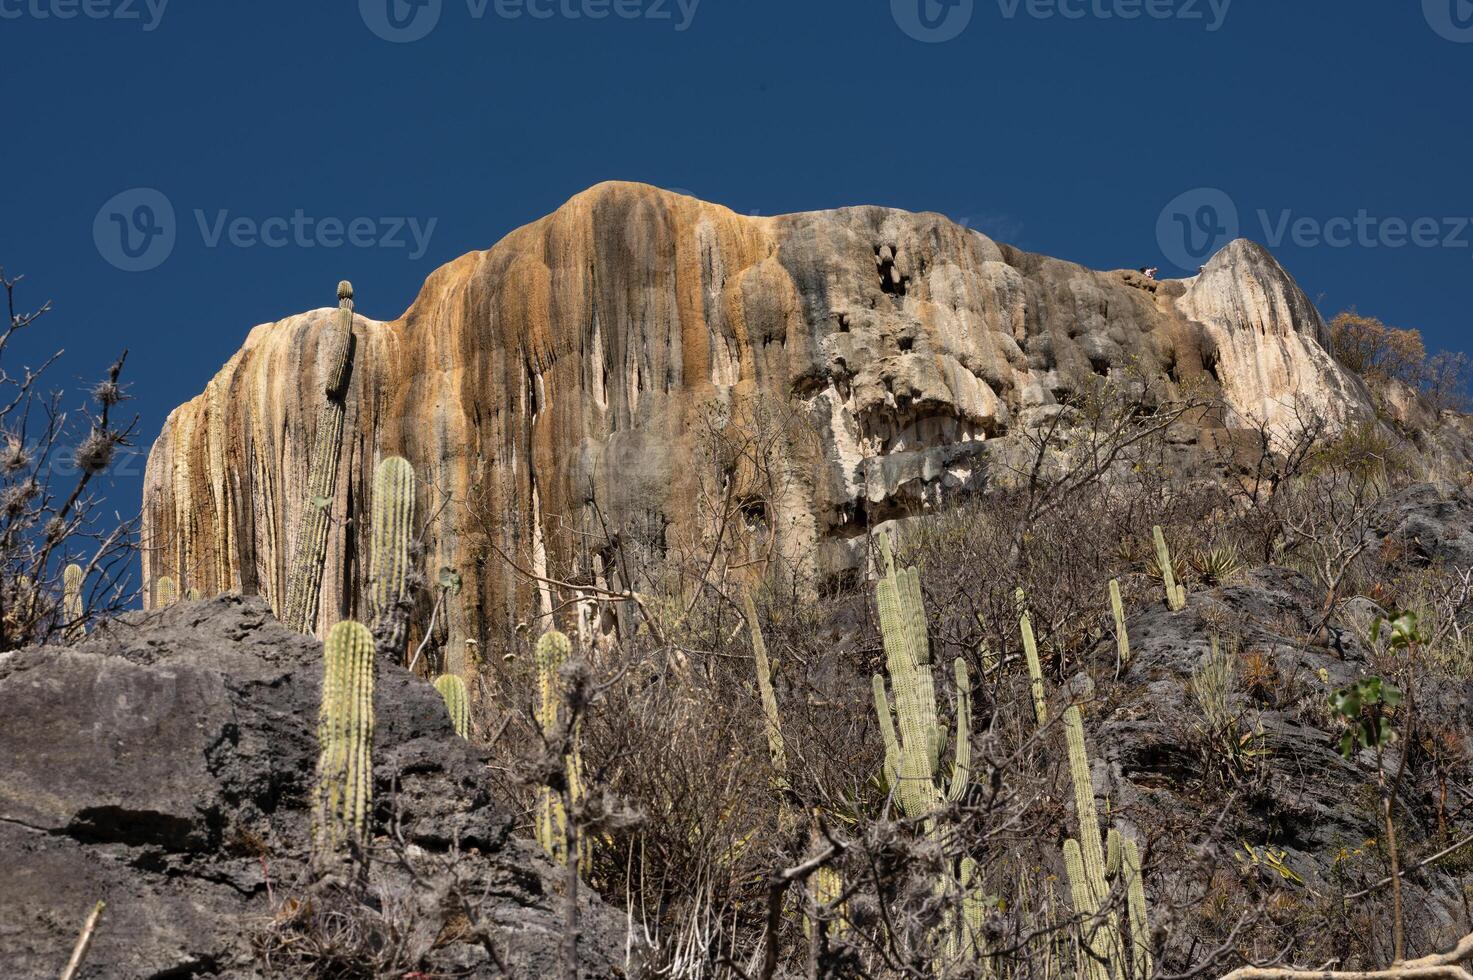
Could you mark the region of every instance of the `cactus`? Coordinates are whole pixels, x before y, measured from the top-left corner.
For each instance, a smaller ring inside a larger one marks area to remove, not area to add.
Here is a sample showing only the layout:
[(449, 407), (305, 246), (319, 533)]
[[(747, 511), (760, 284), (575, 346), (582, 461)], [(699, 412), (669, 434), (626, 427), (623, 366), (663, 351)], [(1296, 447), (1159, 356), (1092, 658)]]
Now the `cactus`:
[(877, 712), (886, 747), (886, 775), (905, 814), (912, 819), (926, 819), (945, 802), (957, 802), (965, 791), (970, 775), (970, 685), (965, 661), (959, 658), (954, 662), (957, 696), (955, 758), (949, 782), (938, 786), (945, 733), (939, 722), (923, 602), (916, 568), (897, 570), (886, 546), (883, 551), (887, 572), (877, 585), (877, 599), (888, 671), (895, 698), (895, 714), (893, 719), (884, 677), (876, 674), (872, 681)]
[(339, 285), (339, 317), (328, 339), (329, 372), (326, 387), (327, 399), (319, 411), (316, 431), (309, 461), (307, 505), (297, 527), (293, 558), (288, 571), (288, 586), (285, 608), (277, 610), (287, 627), (302, 634), (311, 631), (317, 620), (323, 570), (330, 524), (330, 509), (336, 485), (345, 411), (344, 401), (351, 360), (353, 305), (351, 284), (344, 282)]
[(1036, 720), (1041, 729), (1048, 723), (1048, 713), (1044, 682), (1035, 637), (1031, 623), (1031, 618), (1026, 605), (1026, 596), (1022, 588), (1018, 588), (1015, 594), (1017, 611), (1024, 650), (1030, 678), (1030, 689), (1033, 702)]
[(167, 576), (163, 576), (156, 581), (156, 608), (162, 608), (174, 604), (177, 600), (177, 588), (174, 578)]
[(67, 637), (74, 638), (85, 633), (85, 612), (82, 594), (84, 575), (83, 569), (75, 564), (70, 564), (65, 567), (63, 577), (63, 606)]
[(396, 656), (403, 643), (404, 618), (401, 614), (407, 594), (415, 507), (415, 472), (404, 458), (390, 457), (380, 463), (375, 474), (372, 505), (371, 553), (369, 610), (376, 631)]
[(446, 704), (447, 710), (457, 735), (464, 739), (469, 739), (470, 721), (469, 699), (466, 685), (463, 679), (455, 675), (448, 674), (440, 677), (434, 681), (434, 686)]
[(1152, 976), (1154, 968), (1151, 946), (1151, 941), (1139, 851), (1135, 841), (1127, 838), (1122, 843), (1122, 870), (1126, 887), (1128, 916), (1130, 925), (1132, 974), (1138, 980), (1147, 980)]
[[(1124, 976), (1118, 917), (1112, 912), (1099, 919), (1100, 913), (1107, 903), (1109, 888), (1106, 882), (1110, 862), (1100, 835), (1099, 822), (1081, 715), (1077, 705), (1070, 705), (1063, 717), (1078, 827), (1078, 839), (1066, 843), (1066, 866), (1070, 879), (1072, 900), (1076, 913), (1084, 919), (1089, 932), (1087, 942), (1092, 959), (1107, 961), (1096, 965), (1105, 975)], [(1068, 844), (1073, 844), (1079, 859), (1081, 876), (1078, 880), (1069, 865)], [(1110, 847), (1118, 864), (1119, 844), (1115, 840)]]
[[(829, 866), (823, 866), (814, 871), (809, 877), (807, 884), (813, 905), (819, 910), (828, 910), (833, 917), (827, 927), (828, 935), (841, 936), (849, 930), (846, 918), (848, 912), (846, 904), (840, 902), (844, 892), (843, 879), (839, 872)], [(803, 923), (804, 934), (811, 940), (814, 928), (820, 920), (816, 917), (806, 917)]]
[[(539, 691), (536, 719), (545, 739), (557, 733), (564, 722), (565, 694), (561, 670), (571, 653), (571, 642), (567, 636), (557, 631), (549, 631), (540, 638), (534, 652)], [(548, 855), (560, 864), (567, 861), (568, 818), (562, 797), (549, 786), (541, 786), (538, 790), (535, 836)], [(582, 769), (576, 722), (570, 739), (571, 749), (564, 757), (568, 797), (575, 804), (582, 798)]]
[(324, 670), (318, 729), (320, 752), (316, 774), (316, 806), (313, 823), (314, 859), (319, 870), (328, 869), (345, 842), (360, 852), (368, 837), (368, 820), (373, 788), (372, 749), (374, 722), (374, 649), (372, 635), (364, 625), (347, 620), (333, 627), (324, 645)]
[(1109, 583), (1109, 599), (1114, 622), (1117, 644), (1118, 663), (1122, 669), (1129, 664), (1131, 653), (1125, 619), (1122, 597), (1118, 580), (1112, 579)]
[(1099, 911), (1097, 905), (1092, 905), (1087, 897), (1092, 891), (1088, 878), (1080, 845), (1077, 840), (1071, 838), (1064, 841), (1063, 852), (1066, 874), (1076, 913), (1084, 920), (1086, 959), (1084, 974), (1090, 980), (1111, 980), (1108, 968), (1108, 953), (1101, 941), (1101, 930), (1091, 921)]
[(771, 667), (752, 598), (748, 594), (745, 598), (745, 610), (750, 628), (759, 690), (764, 716), (766, 734), (771, 762), (774, 774), (773, 782), (776, 789), (783, 791), (788, 788), (786, 755), (779, 711), (771, 681)]
[(1152, 527), (1157, 564), (1160, 571), (1167, 596), (1168, 609), (1178, 611), (1186, 606), (1186, 591), (1184, 585), (1179, 585), (1176, 580), (1170, 552), (1160, 525)]

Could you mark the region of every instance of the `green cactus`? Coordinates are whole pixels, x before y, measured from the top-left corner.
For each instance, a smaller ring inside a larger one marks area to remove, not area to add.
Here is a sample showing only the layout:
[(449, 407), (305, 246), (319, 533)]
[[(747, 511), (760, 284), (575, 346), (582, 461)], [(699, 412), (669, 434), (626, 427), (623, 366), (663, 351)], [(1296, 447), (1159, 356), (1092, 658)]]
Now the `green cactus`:
[(745, 598), (745, 610), (750, 629), (757, 675), (757, 680), (763, 711), (770, 758), (774, 774), (773, 781), (775, 788), (782, 792), (788, 788), (786, 754), (779, 711), (771, 681), (771, 667), (753, 600), (748, 594)]
[(877, 712), (886, 747), (886, 775), (905, 814), (912, 819), (927, 819), (946, 802), (957, 802), (965, 792), (970, 776), (970, 685), (965, 661), (959, 658), (953, 662), (958, 695), (954, 744), (955, 759), (949, 781), (937, 784), (942, 775), (941, 755), (946, 735), (939, 722), (924, 608), (916, 568), (896, 570), (887, 545), (882, 550), (887, 573), (877, 584), (877, 600), (890, 683), (895, 699), (895, 713), (892, 717), (884, 676), (874, 675), (872, 682)]
[[(537, 670), (539, 695), (536, 718), (545, 738), (553, 735), (564, 722), (565, 684), (561, 676), (561, 669), (571, 654), (571, 640), (558, 631), (550, 631), (541, 637), (534, 650), (534, 659)], [(561, 864), (567, 861), (567, 814), (561, 795), (548, 786), (538, 788), (535, 837), (552, 859)], [(576, 804), (583, 795), (581, 757), (576, 723), (570, 742), (572, 748), (564, 758), (569, 799)]]
[(1085, 955), (1084, 974), (1090, 980), (1111, 980), (1108, 965), (1108, 950), (1102, 942), (1102, 932), (1093, 921), (1099, 909), (1087, 899), (1093, 889), (1089, 882), (1081, 847), (1077, 840), (1071, 838), (1064, 841), (1063, 852), (1066, 874), (1076, 913), (1084, 920), (1082, 927), (1085, 931)]
[(86, 633), (84, 620), (85, 612), (82, 594), (84, 575), (83, 569), (75, 564), (70, 564), (65, 567), (63, 575), (63, 608), (67, 636), (73, 638)]
[(1151, 950), (1151, 939), (1139, 850), (1134, 840), (1128, 838), (1123, 841), (1122, 871), (1126, 888), (1128, 917), (1130, 924), (1132, 973), (1136, 980), (1147, 980), (1153, 975), (1154, 965)]
[(372, 502), (369, 609), (376, 631), (389, 637), (388, 641), (397, 656), (407, 619), (402, 613), (407, 596), (415, 509), (415, 473), (408, 461), (397, 456), (383, 459), (376, 470)]
[(371, 633), (364, 625), (349, 620), (333, 626), (324, 645), (324, 669), (318, 729), (320, 751), (316, 774), (316, 805), (313, 822), (314, 860), (319, 870), (326, 870), (335, 862), (344, 842), (360, 853), (368, 838), (370, 809), (373, 787), (372, 748), (374, 724), (374, 647)]
[(1167, 597), (1168, 608), (1173, 611), (1179, 611), (1186, 606), (1186, 587), (1177, 583), (1169, 549), (1160, 524), (1152, 528), (1157, 565), (1161, 574)]
[(177, 588), (174, 578), (167, 576), (163, 576), (156, 581), (156, 608), (163, 608), (174, 604), (177, 600)]
[(470, 730), (470, 715), (468, 691), (464, 680), (456, 675), (448, 674), (435, 679), (434, 686), (444, 701), (456, 733), (463, 739), (468, 739)]
[(1026, 596), (1022, 588), (1017, 588), (1015, 595), (1015, 601), (1030, 680), (1030, 689), (1033, 702), (1036, 721), (1040, 728), (1044, 727), (1048, 720), (1048, 710), (1043, 675), (1035, 637), (1026, 603)]
[(309, 462), (307, 503), (297, 527), (293, 557), (288, 573), (288, 585), (285, 607), (276, 609), (286, 626), (298, 633), (309, 633), (316, 624), (331, 516), (330, 511), (336, 486), (345, 414), (344, 402), (351, 359), (353, 309), (351, 284), (344, 282), (339, 285), (339, 317), (327, 340), (329, 368), (326, 389), (327, 399), (318, 412), (316, 432)]
[(1114, 622), (1117, 644), (1118, 663), (1122, 669), (1129, 664), (1131, 653), (1128, 635), (1125, 620), (1124, 609), (1118, 580), (1112, 579), (1109, 583), (1109, 599)]
[[(1108, 897), (1107, 874), (1110, 862), (1102, 841), (1081, 715), (1077, 705), (1070, 705), (1063, 717), (1078, 827), (1078, 841), (1072, 841), (1082, 863), (1082, 887), (1075, 887), (1075, 876), (1070, 870), (1071, 896), (1076, 913), (1085, 919), (1092, 959), (1104, 959), (1108, 965), (1108, 974), (1124, 977), (1118, 917), (1112, 912), (1099, 919)], [(1112, 848), (1118, 864), (1119, 847), (1116, 842)], [(1069, 857), (1066, 849), (1066, 871)], [(1103, 971), (1107, 964), (1098, 964)]]

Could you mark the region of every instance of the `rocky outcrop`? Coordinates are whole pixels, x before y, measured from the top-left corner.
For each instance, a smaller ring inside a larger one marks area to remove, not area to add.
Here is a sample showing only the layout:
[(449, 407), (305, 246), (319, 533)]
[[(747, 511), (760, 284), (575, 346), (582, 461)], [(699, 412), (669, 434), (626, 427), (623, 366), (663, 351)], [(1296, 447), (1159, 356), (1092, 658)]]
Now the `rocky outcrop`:
[[(83, 978), (302, 976), (303, 970), (279, 950), (270, 969), (261, 956), (303, 901), (322, 647), (275, 624), (262, 601), (228, 596), (128, 617), (73, 648), (35, 648), (0, 656), (0, 849), (7, 865), (0, 881), (0, 974), (16, 979), (58, 976), (86, 913), (99, 898), (108, 902)], [(405, 943), (401, 971), (472, 977), (546, 977), (561, 974), (563, 906), (558, 871), (512, 833), (515, 814), (488, 791), (483, 754), (455, 735), (442, 701), (431, 686), (397, 667), (382, 665), (378, 679), (375, 779), (380, 839), (359, 924), (391, 923)], [(584, 976), (623, 976), (624, 923), (613, 911), (585, 898), (581, 917)]]
[[(433, 273), (410, 310), (392, 323), (357, 317), (318, 626), (355, 613), (363, 591), (371, 473), (381, 456), (406, 455), (423, 480), (420, 512), (443, 514), (425, 542), (424, 569), (456, 568), (467, 586), (448, 613), (451, 654), (539, 602), (534, 587), (496, 554), (499, 549), (529, 572), (610, 584), (618, 575), (582, 532), (596, 530), (655, 555), (696, 532), (698, 489), (722, 482), (699, 451), (700, 432), (756, 418), (780, 419), (771, 495), (745, 503), (755, 534), (774, 535), (781, 555), (822, 577), (858, 567), (866, 530), (988, 483), (990, 451), (1102, 377), (1158, 379), (1167, 390), (1190, 381), (1223, 394), (1228, 416), (1203, 419), (1206, 426), (1284, 416), (1298, 400), (1339, 418), (1368, 409), (1364, 390), (1320, 346), (1325, 327), (1309, 300), (1265, 251), (1235, 242), (1191, 280), (1161, 284), (1130, 272), (1100, 272), (1010, 248), (942, 217), (869, 207), (761, 219), (641, 185), (606, 184), (579, 195), (555, 213)], [(207, 594), (235, 589), (283, 600), (292, 536), (311, 502), (307, 486), (336, 312), (322, 309), (256, 328), (202, 395), (172, 413), (149, 459), (144, 506), (147, 578), (168, 575)]]

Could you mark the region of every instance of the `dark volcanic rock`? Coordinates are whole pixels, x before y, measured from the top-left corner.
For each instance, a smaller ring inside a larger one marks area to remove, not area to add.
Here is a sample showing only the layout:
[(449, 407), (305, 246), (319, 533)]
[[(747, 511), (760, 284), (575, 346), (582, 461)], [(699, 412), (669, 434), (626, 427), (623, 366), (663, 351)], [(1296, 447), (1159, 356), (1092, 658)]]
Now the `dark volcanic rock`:
[[(254, 947), (304, 884), (322, 652), (315, 640), (289, 633), (272, 619), (262, 601), (227, 596), (126, 618), (71, 649), (32, 649), (0, 656), (0, 848), (7, 860), (0, 882), (0, 975), (10, 978), (58, 976), (87, 909), (100, 898), (109, 904), (82, 976), (92, 978), (300, 976), (297, 964), (262, 965)], [(424, 965), (466, 977), (548, 976), (560, 969), (562, 906), (558, 873), (534, 848), (512, 838), (513, 814), (487, 791), (481, 752), (455, 736), (434, 688), (396, 667), (381, 667), (377, 678), (376, 799), (380, 828), (395, 828), (396, 841), (379, 841), (369, 883), (369, 913), (398, 922)], [(583, 968), (590, 977), (622, 976), (624, 925), (610, 909), (587, 901), (581, 911)]]

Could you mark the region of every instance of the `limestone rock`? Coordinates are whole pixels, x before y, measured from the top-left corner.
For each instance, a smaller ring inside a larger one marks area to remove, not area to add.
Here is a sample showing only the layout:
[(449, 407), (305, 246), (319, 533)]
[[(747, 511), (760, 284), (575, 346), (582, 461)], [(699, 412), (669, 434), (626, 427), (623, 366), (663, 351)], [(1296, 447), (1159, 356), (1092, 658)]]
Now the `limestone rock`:
[[(1103, 376), (1125, 380), (1133, 373), (1220, 390), (1232, 416), (1280, 419), (1299, 397), (1337, 418), (1369, 410), (1365, 392), (1321, 347), (1325, 325), (1293, 280), (1258, 246), (1234, 242), (1191, 281), (1158, 283), (1131, 272), (1101, 272), (1005, 246), (939, 216), (872, 207), (759, 218), (642, 185), (605, 183), (572, 199), (560, 210), (434, 272), (410, 310), (392, 323), (357, 317), (318, 629), (357, 611), (364, 589), (371, 472), (383, 455), (407, 456), (422, 480), (419, 514), (444, 513), (426, 539), (421, 569), (455, 568), (466, 582), (449, 615), (449, 657), (545, 601), (503, 555), (530, 572), (617, 586), (618, 574), (581, 532), (616, 532), (627, 549), (654, 557), (695, 538), (702, 472), (701, 432), (755, 417), (778, 418), (785, 429), (774, 469), (782, 493), (753, 504), (784, 557), (823, 578), (859, 568), (867, 528), (911, 515), (988, 481), (988, 450)], [(336, 311), (319, 310), (258, 327), (200, 396), (172, 413), (149, 459), (144, 502), (147, 580), (166, 574), (206, 595), (234, 589), (283, 600), (293, 534), (309, 502), (307, 477)], [(359, 282), (360, 305), (374, 290)]]
[[(239, 978), (294, 975), (290, 970), (265, 971), (251, 945), (305, 879), (322, 660), (321, 645), (274, 622), (261, 599), (224, 596), (127, 617), (72, 648), (35, 648), (0, 656), (0, 846), (7, 858), (0, 891), (0, 976), (23, 978), (57, 976), (87, 911), (100, 898), (109, 903), (82, 976), (102, 978), (220, 975)], [(487, 790), (484, 754), (456, 736), (437, 691), (401, 668), (383, 664), (376, 684), (375, 781), (379, 826), (403, 835), (405, 864), (387, 855), (371, 864), (370, 894), (380, 898), (424, 955), (466, 977), (554, 975), (562, 969), (560, 874), (531, 846), (513, 839), (514, 812)], [(584, 976), (622, 976), (625, 924), (594, 898), (582, 910)], [(461, 888), (479, 898), (483, 935), (470, 928), (447, 943), (435, 944), (452, 915), (445, 902), (452, 866)], [(487, 941), (508, 969), (492, 967)]]

